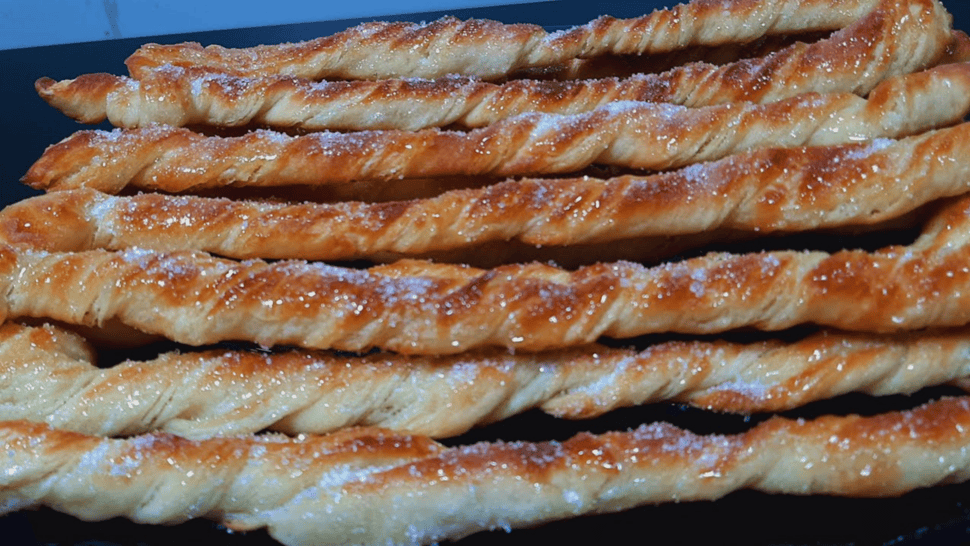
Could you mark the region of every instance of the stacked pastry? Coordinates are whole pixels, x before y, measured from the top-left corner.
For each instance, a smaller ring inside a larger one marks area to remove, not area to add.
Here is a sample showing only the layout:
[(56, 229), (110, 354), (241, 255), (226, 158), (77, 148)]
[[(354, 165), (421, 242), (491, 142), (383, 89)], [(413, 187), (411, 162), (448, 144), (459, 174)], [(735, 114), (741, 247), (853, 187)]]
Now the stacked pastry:
[[(970, 371), (970, 139), (970, 47), (936, 0), (697, 1), (635, 19), (602, 18), (567, 31), (448, 18), (426, 24), (371, 23), (311, 42), (235, 50), (191, 44), (144, 46), (128, 59), (129, 77), (99, 74), (36, 82), (44, 99), (79, 121), (114, 123), (114, 131), (80, 131), (48, 149), (23, 179), (46, 192), (0, 211), (1, 419), (0, 498), (6, 512), (43, 504), (88, 520), (123, 516), (145, 523), (172, 523), (205, 516), (238, 531), (265, 527), (283, 544), (420, 543), (671, 500), (715, 499), (742, 487), (782, 493), (884, 496), (970, 477), (970, 399), (956, 397), (870, 417), (830, 415), (811, 420), (772, 417), (737, 435), (699, 435), (665, 423), (554, 442), (489, 442), (449, 448), (439, 441), (534, 408), (567, 419), (591, 418), (622, 407), (672, 400), (722, 412), (771, 413), (856, 391), (875, 395), (909, 393), (937, 384), (963, 385)], [(133, 344), (163, 338), (179, 348), (152, 358), (98, 368), (92, 344), (81, 335)], [(914, 240), (880, 248), (840, 249), (853, 233), (887, 241), (902, 226), (921, 231)], [(793, 241), (826, 241), (807, 251)]]

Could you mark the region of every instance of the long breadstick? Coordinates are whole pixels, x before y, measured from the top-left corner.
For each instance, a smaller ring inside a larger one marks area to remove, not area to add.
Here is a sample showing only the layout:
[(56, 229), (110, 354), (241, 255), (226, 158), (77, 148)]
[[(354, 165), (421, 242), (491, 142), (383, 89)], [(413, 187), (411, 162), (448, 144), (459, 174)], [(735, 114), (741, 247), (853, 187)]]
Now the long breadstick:
[[(193, 123), (235, 126), (254, 122), (308, 129), (416, 129), (457, 123), (476, 128), (525, 112), (580, 113), (619, 99), (701, 106), (739, 101), (768, 102), (808, 92), (853, 92), (864, 96), (886, 77), (909, 73), (946, 60), (954, 41), (950, 33), (948, 16), (937, 3), (916, 3), (915, 9), (931, 10), (930, 21), (902, 11), (907, 7), (885, 0), (884, 4), (850, 28), (813, 45), (797, 44), (762, 58), (746, 59), (722, 67), (697, 63), (656, 74), (636, 76), (625, 80), (609, 79), (587, 82), (553, 82), (513, 81), (501, 86), (462, 78), (447, 78), (435, 81), (322, 82), (314, 84), (289, 77), (254, 74), (243, 77), (199, 67), (164, 66), (137, 70), (140, 82), (98, 73), (58, 83), (44, 77), (36, 83), (42, 97), (72, 116), (87, 122), (98, 122), (106, 116), (121, 126), (140, 126), (154, 122), (180, 125)], [(905, 50), (907, 55), (885, 55), (886, 50)], [(816, 66), (821, 58), (827, 59), (825, 67)], [(824, 78), (814, 72), (825, 68)]]
[(0, 445), (9, 469), (0, 476), (0, 504), (6, 512), (44, 504), (91, 521), (121, 516), (145, 523), (170, 523), (196, 517), (210, 517), (235, 530), (265, 528), (285, 545), (362, 544), (426, 544), (493, 528), (520, 527), (582, 514), (612, 512), (657, 502), (715, 499), (743, 487), (772, 493), (862, 496), (894, 496), (923, 486), (964, 481), (970, 476), (970, 403), (965, 399), (947, 399), (912, 410), (867, 417), (824, 417), (809, 421), (774, 418), (742, 434), (700, 436), (662, 423), (602, 435), (580, 434), (563, 443), (486, 443), (448, 449), (427, 439), (365, 429), (321, 437), (310, 436), (295, 440), (263, 436), (190, 441), (159, 433), (126, 440), (102, 439), (24, 422), (5, 422), (0, 428)]
[(778, 411), (853, 391), (878, 395), (906, 393), (970, 376), (970, 329), (887, 336), (823, 332), (790, 344), (772, 341), (742, 344), (719, 341), (665, 342), (640, 351), (595, 346), (533, 354), (486, 351), (446, 357), (407, 357), (385, 353), (356, 357), (317, 352), (290, 351), (268, 354), (229, 350), (164, 354), (151, 361), (127, 361), (105, 370), (93, 366), (88, 348), (78, 337), (55, 327), (25, 327), (10, 322), (0, 328), (0, 420), (26, 419), (88, 434), (114, 436), (160, 430), (191, 438), (234, 435), (270, 429), (295, 434), (332, 432), (348, 426), (374, 426), (433, 437), (456, 436), (475, 426), (501, 420), (535, 407), (561, 418), (592, 418), (617, 408), (668, 400), (692, 403), (712, 410), (737, 412)]
[(121, 132), (80, 132), (48, 149), (24, 177), (26, 184), (51, 189), (85, 186), (116, 194), (127, 186), (181, 192), (224, 186), (322, 185), (360, 180), (386, 180), (451, 176), (504, 176), (575, 172), (596, 163), (641, 169), (664, 170), (761, 148), (840, 144), (882, 137), (899, 137), (962, 121), (970, 109), (970, 63), (948, 65), (884, 82), (865, 100), (851, 94), (811, 94), (765, 105), (739, 103), (695, 109), (655, 104), (620, 102), (578, 115), (525, 114), (467, 133), (454, 131), (322, 133), (293, 137), (261, 130), (236, 138), (208, 137), (183, 129), (155, 126)]
[(377, 79), (391, 77), (435, 78), (450, 74), (463, 74), (487, 79), (502, 77), (520, 68), (556, 65), (575, 58), (612, 54), (664, 53), (690, 46), (750, 41), (770, 34), (826, 30), (855, 26), (870, 27), (884, 18), (907, 25), (907, 14), (916, 25), (932, 29), (934, 21), (946, 17), (942, 6), (928, 0), (891, 1), (847, 0), (836, 6), (820, 0), (795, 0), (755, 3), (729, 0), (716, 2), (696, 1), (634, 19), (622, 20), (604, 17), (568, 31), (549, 34), (536, 25), (505, 25), (492, 21), (443, 18), (429, 24), (395, 23), (369, 23), (314, 41), (234, 50), (215, 46), (203, 48), (198, 44), (144, 45), (126, 61), (129, 71), (138, 78), (146, 69), (167, 64), (204, 66), (236, 74), (285, 74), (308, 78)]
[[(42, 98), (71, 117), (87, 123), (97, 123), (107, 119), (120, 127), (137, 127), (160, 123), (178, 126), (196, 124), (231, 127), (257, 124), (306, 130), (349, 129), (395, 129), (412, 130), (456, 124), (471, 127), (480, 127), (528, 112), (574, 114), (589, 111), (614, 101), (666, 102), (696, 107), (740, 101), (770, 102), (809, 92), (848, 92), (854, 87), (828, 84), (829, 79), (819, 79), (801, 86), (777, 89), (765, 96), (742, 78), (720, 81), (721, 67), (693, 64), (662, 74), (640, 74), (628, 78), (555, 82), (526, 80), (514, 80), (501, 85), (469, 79), (453, 77), (436, 80), (401, 80), (314, 82), (281, 76), (232, 76), (195, 67), (184, 68), (167, 65), (147, 73), (138, 80), (107, 74), (89, 74), (58, 82), (45, 77), (35, 83)], [(701, 93), (693, 87), (714, 88)], [(875, 82), (864, 94), (878, 89)]]
[[(54, 251), (121, 249), (137, 246), (159, 250), (200, 250), (235, 258), (335, 260), (379, 257), (384, 253), (412, 256), (510, 240), (542, 246), (589, 244), (635, 238), (660, 237), (719, 232), (786, 232), (877, 223), (896, 218), (929, 201), (970, 191), (970, 124), (965, 124), (896, 141), (883, 140), (842, 146), (763, 150), (653, 176), (625, 176), (604, 180), (589, 178), (509, 181), (484, 188), (451, 191), (433, 198), (387, 203), (292, 204), (155, 194), (111, 196), (90, 190), (55, 192), (25, 200), (0, 212), (0, 241)], [(75, 169), (82, 160), (70, 153), (58, 164)]]
[(406, 260), (364, 271), (296, 261), (232, 261), (197, 252), (160, 253), (143, 249), (57, 253), (0, 246), (0, 292), (3, 317), (44, 317), (76, 324), (96, 325), (114, 319), (145, 332), (161, 334), (176, 341), (197, 345), (234, 339), (317, 348), (356, 350), (378, 347), (405, 353), (455, 353), (475, 347), (495, 345), (537, 351), (592, 342), (601, 336), (620, 338), (655, 332), (713, 333), (748, 326), (771, 331), (809, 322), (849, 330), (889, 332), (933, 326), (956, 326), (970, 323), (970, 244), (970, 199), (965, 197), (939, 212), (916, 242), (907, 247), (889, 247), (878, 252), (846, 251), (835, 253), (782, 251), (735, 255), (716, 254), (650, 268), (625, 262), (590, 265), (571, 272), (544, 264), (510, 265), (487, 270)]

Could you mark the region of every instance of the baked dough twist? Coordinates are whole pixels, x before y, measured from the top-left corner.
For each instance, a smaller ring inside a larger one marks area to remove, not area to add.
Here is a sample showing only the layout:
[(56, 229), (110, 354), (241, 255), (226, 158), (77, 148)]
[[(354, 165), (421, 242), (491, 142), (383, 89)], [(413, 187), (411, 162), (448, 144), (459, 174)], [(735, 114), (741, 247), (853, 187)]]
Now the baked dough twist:
[(95, 325), (114, 319), (139, 330), (194, 345), (233, 340), (357, 351), (377, 346), (401, 353), (445, 354), (494, 345), (533, 351), (593, 342), (601, 336), (621, 338), (657, 332), (713, 333), (746, 326), (775, 331), (806, 322), (858, 331), (891, 332), (935, 326), (959, 326), (970, 322), (970, 206), (967, 196), (942, 209), (915, 243), (906, 247), (888, 247), (880, 251), (720, 253), (651, 268), (628, 262), (601, 263), (570, 271), (538, 263), (482, 269), (410, 260), (359, 270), (299, 261), (232, 261), (197, 252), (162, 253), (140, 249), (59, 253), (0, 246), (1, 317), (45, 317), (74, 324)]
[[(332, 204), (268, 202), (157, 194), (113, 196), (87, 189), (48, 193), (17, 203), (0, 212), (0, 241), (53, 251), (72, 251), (140, 247), (161, 250), (200, 250), (234, 258), (330, 260), (422, 255), (514, 240), (529, 245), (553, 246), (602, 243), (633, 238), (657, 238), (706, 233), (714, 240), (735, 232), (765, 233), (875, 224), (893, 219), (935, 199), (970, 191), (970, 122), (896, 141), (884, 140), (839, 146), (762, 150), (652, 176), (622, 176), (604, 180), (589, 178), (512, 180), (482, 188), (450, 191), (432, 198), (386, 203), (347, 202)], [(99, 163), (70, 152), (56, 163), (64, 169)]]
[(746, 413), (783, 410), (854, 391), (877, 395), (908, 393), (970, 376), (970, 329), (887, 336), (822, 332), (792, 343), (769, 341), (743, 344), (720, 341), (664, 342), (639, 351), (596, 346), (534, 354), (485, 351), (446, 357), (405, 357), (384, 352), (358, 357), (319, 352), (294, 351), (263, 353), (229, 350), (164, 354), (151, 361), (127, 361), (104, 370), (94, 366), (89, 348), (81, 338), (54, 326), (28, 327), (9, 322), (0, 328), (0, 420), (28, 419), (62, 429), (104, 436), (130, 435), (159, 430), (190, 438), (236, 435), (270, 429), (292, 434), (325, 433), (352, 426), (372, 426), (434, 437), (448, 437), (535, 408), (561, 418), (580, 419), (595, 417), (617, 408), (668, 400), (686, 402), (714, 410)]
[(851, 94), (809, 94), (765, 105), (738, 103), (694, 109), (663, 104), (617, 102), (577, 115), (525, 114), (470, 132), (428, 130), (417, 132), (390, 131), (343, 133), (317, 133), (295, 137), (269, 131), (255, 131), (239, 137), (204, 136), (189, 130), (157, 125), (119, 132), (79, 132), (47, 150), (24, 177), (26, 184), (52, 189), (85, 186), (116, 194), (128, 186), (179, 193), (223, 186), (323, 185), (361, 180), (389, 180), (454, 176), (505, 176), (576, 172), (594, 164), (653, 170), (669, 169), (761, 148), (840, 144), (882, 137), (900, 137), (961, 121), (970, 110), (970, 63), (948, 65), (884, 82), (866, 100)]
[[(38, 80), (35, 87), (42, 98), (71, 117), (87, 123), (99, 123), (106, 118), (119, 127), (137, 127), (160, 123), (171, 125), (210, 125), (234, 127), (256, 124), (305, 130), (388, 129), (414, 130), (455, 124), (467, 127), (480, 127), (527, 112), (578, 114), (615, 101), (665, 102), (695, 107), (741, 101), (763, 103), (788, 98), (801, 92), (850, 92), (858, 82), (834, 82), (829, 75), (788, 87), (766, 87), (762, 79), (795, 77), (772, 71), (770, 58), (741, 61), (748, 66), (727, 68), (695, 63), (660, 74), (639, 74), (623, 79), (613, 78), (577, 81), (512, 80), (502, 85), (453, 76), (436, 80), (331, 81), (317, 82), (282, 76), (233, 76), (196, 67), (175, 67), (167, 65), (142, 74), (139, 80), (105, 74), (89, 74), (58, 82), (45, 77)], [(960, 40), (952, 41), (943, 62), (960, 60)], [(933, 60), (927, 58), (909, 68), (917, 70)], [(866, 94), (878, 84), (878, 80), (858, 92)], [(891, 70), (882, 77), (906, 72)], [(756, 75), (760, 82), (750, 81)]]
[[(200, 67), (164, 65), (141, 73), (138, 80), (106, 73), (86, 74), (59, 83), (47, 77), (38, 79), (35, 86), (41, 97), (71, 117), (91, 124), (108, 119), (117, 126), (132, 127), (149, 124), (239, 126), (253, 123), (313, 130), (328, 129), (414, 129), (446, 125), (483, 126), (523, 112), (577, 113), (614, 100), (657, 101), (662, 87), (647, 81), (657, 81), (655, 75), (689, 63), (704, 62), (719, 66), (745, 58), (761, 57), (785, 48), (795, 40), (791, 37), (780, 36), (759, 40), (759, 45), (745, 44), (695, 49), (648, 57), (618, 57), (577, 60), (558, 67), (518, 72), (499, 84), (465, 76), (450, 75), (434, 79), (334, 80), (316, 81), (281, 75), (237, 76)], [(959, 62), (960, 41), (953, 39), (940, 63)]]
[[(768, 102), (807, 92), (853, 92), (864, 95), (884, 78), (921, 69), (937, 61), (958, 61), (962, 34), (948, 35), (945, 14), (937, 13), (930, 29), (912, 28), (908, 23), (895, 28), (890, 19), (874, 14), (855, 30), (812, 45), (799, 44), (766, 57), (742, 60), (724, 67), (695, 63), (659, 74), (638, 75), (624, 80), (613, 78), (594, 81), (569, 82), (513, 81), (498, 85), (465, 78), (449, 77), (430, 82), (411, 79), (373, 82), (347, 81), (313, 83), (290, 77), (255, 75), (241, 77), (197, 67), (175, 67), (167, 65), (139, 72), (139, 81), (102, 74), (86, 75), (59, 83), (44, 77), (36, 82), (40, 95), (67, 114), (87, 122), (99, 122), (106, 116), (120, 126), (141, 126), (147, 123), (241, 125), (254, 122), (307, 129), (415, 129), (456, 124), (477, 128), (524, 112), (580, 113), (619, 99), (700, 106), (739, 101)], [(827, 58), (825, 78), (819, 78), (815, 73), (818, 58)], [(884, 48), (907, 50), (907, 55), (883, 57)], [(887, 44), (872, 35), (881, 33)], [(839, 58), (846, 66), (836, 67)]]
[(364, 24), (327, 37), (301, 43), (231, 49), (215, 45), (203, 48), (197, 43), (171, 45), (145, 44), (126, 61), (129, 71), (138, 78), (147, 70), (161, 65), (202, 66), (233, 74), (283, 74), (312, 79), (377, 79), (395, 77), (437, 78), (454, 73), (489, 79), (500, 78), (522, 68), (558, 65), (575, 58), (614, 54), (664, 53), (696, 45), (713, 45), (751, 41), (766, 35), (808, 31), (822, 31), (843, 28), (864, 32), (890, 26), (932, 29), (949, 18), (941, 5), (932, 0), (845, 0), (834, 6), (826, 0), (779, 0), (771, 2), (721, 1), (696, 1), (633, 19), (600, 18), (583, 26), (551, 34), (534, 25), (508, 25), (486, 20), (461, 21), (450, 16), (427, 24), (377, 22)]
[(799, 495), (894, 496), (921, 487), (970, 479), (970, 403), (965, 398), (941, 400), (913, 410), (872, 416), (823, 417), (809, 421), (773, 418), (742, 434), (700, 436), (664, 423), (598, 435), (582, 433), (564, 442), (484, 443), (448, 449), (427, 439), (370, 429), (348, 431), (329, 436), (307, 436), (292, 440), (275, 436), (245, 437), (191, 441), (160, 433), (119, 440), (87, 436), (25, 422), (5, 422), (0, 428), (0, 443), (8, 471), (0, 475), (0, 504), (6, 512), (43, 504), (90, 521), (122, 516), (144, 523), (178, 522), (204, 516), (237, 530), (263, 528), (285, 545), (363, 544), (424, 544), (461, 537), (487, 529), (522, 527), (578, 515), (618, 511), (649, 503), (713, 499), (742, 488)]

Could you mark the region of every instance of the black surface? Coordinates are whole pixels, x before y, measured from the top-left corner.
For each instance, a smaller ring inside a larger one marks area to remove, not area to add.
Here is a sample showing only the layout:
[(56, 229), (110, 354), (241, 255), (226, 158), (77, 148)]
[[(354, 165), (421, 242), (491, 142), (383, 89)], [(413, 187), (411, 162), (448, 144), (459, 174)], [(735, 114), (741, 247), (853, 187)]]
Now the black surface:
[[(956, 485), (918, 491), (898, 499), (861, 499), (781, 497), (743, 491), (716, 502), (672, 504), (648, 507), (619, 514), (591, 517), (551, 524), (538, 529), (479, 534), (464, 540), (461, 544), (526, 544), (556, 540), (568, 543), (617, 543), (633, 537), (639, 542), (683, 544), (970, 544), (970, 485)], [(125, 73), (123, 60), (144, 41), (174, 42), (190, 40), (236, 47), (307, 39), (341, 30), (360, 21), (342, 21), (132, 39), (4, 51), (0, 51), (4, 76), (0, 81), (0, 92), (8, 135), (0, 149), (5, 180), (0, 183), (0, 205), (6, 205), (33, 193), (18, 183), (19, 178), (47, 147), (82, 127), (46, 105), (33, 91), (33, 81), (42, 76), (63, 79), (90, 72)], [(225, 544), (241, 546), (275, 544), (265, 533), (231, 534), (210, 522), (196, 521), (173, 527), (135, 525), (122, 519), (88, 524), (49, 510), (19, 512), (0, 519), (0, 544), (15, 546), (57, 545), (96, 546), (120, 545)], [(720, 432), (742, 431), (758, 421), (729, 416), (713, 416), (670, 404), (620, 411), (604, 419), (573, 426), (536, 413), (520, 416), (502, 425), (472, 432), (457, 443), (497, 437), (508, 439), (563, 439), (579, 429), (597, 430), (621, 429), (656, 420), (666, 420), (702, 432), (713, 423)], [(533, 22), (556, 28), (582, 23), (605, 12), (622, 18), (640, 15), (664, 4), (656, 1), (587, 3), (575, 0), (450, 12), (460, 17), (486, 17), (509, 22)], [(808, 407), (796, 413), (805, 416), (848, 408), (892, 409), (950, 393), (936, 388), (915, 398), (893, 397), (876, 401), (861, 397), (849, 397)], [(956, 28), (970, 28), (970, 2), (951, 0), (943, 2), (954, 15)], [(431, 20), (444, 13), (426, 13), (389, 17), (400, 20)]]

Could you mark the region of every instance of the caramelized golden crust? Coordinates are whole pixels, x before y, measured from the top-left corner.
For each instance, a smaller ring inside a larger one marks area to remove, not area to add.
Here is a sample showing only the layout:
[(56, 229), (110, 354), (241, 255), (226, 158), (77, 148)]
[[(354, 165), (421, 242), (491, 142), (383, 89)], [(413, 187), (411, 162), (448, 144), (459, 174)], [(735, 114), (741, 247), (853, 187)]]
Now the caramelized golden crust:
[[(738, 81), (739, 89), (733, 92), (715, 91), (708, 96), (689, 89), (690, 85), (722, 87), (714, 73), (725, 69), (695, 64), (660, 75), (643, 73), (629, 78), (566, 82), (515, 80), (501, 85), (464, 78), (452, 77), (436, 80), (400, 80), (313, 82), (285, 76), (235, 76), (193, 67), (164, 67), (150, 71), (137, 80), (105, 74), (89, 74), (58, 82), (45, 78), (37, 80), (36, 89), (44, 99), (68, 115), (86, 123), (97, 123), (107, 118), (115, 125), (130, 128), (160, 123), (177, 126), (191, 125), (242, 126), (256, 124), (305, 130), (348, 129), (393, 129), (412, 130), (456, 124), (468, 127), (480, 127), (527, 112), (578, 114), (618, 101), (667, 102), (697, 107), (736, 101), (768, 102), (823, 88), (830, 93), (848, 91), (851, 87), (823, 84), (827, 79), (787, 90), (779, 89), (770, 95), (740, 95), (737, 91), (753, 89), (749, 82)], [(956, 62), (961, 54), (960, 39), (952, 40), (943, 61)], [(914, 82), (914, 91), (927, 84)]]
[(970, 62), (970, 37), (964, 31), (954, 30), (952, 37), (951, 42), (946, 51), (944, 58), (941, 59), (941, 63), (951, 63)]
[(206, 515), (260, 512), (280, 507), (313, 484), (365, 477), (369, 473), (439, 454), (445, 449), (427, 438), (396, 435), (377, 430), (342, 431), (331, 435), (294, 440), (278, 435), (193, 441), (166, 434), (148, 435), (127, 440), (110, 440), (50, 429), (43, 425), (24, 422), (6, 422), (0, 435), (4, 447), (6, 476), (0, 484), (0, 503), (7, 512), (39, 502), (89, 520), (105, 519), (110, 514), (124, 514), (139, 522), (172, 523)]
[(918, 488), (970, 478), (970, 403), (965, 399), (946, 399), (913, 410), (872, 416), (824, 417), (809, 421), (774, 418), (742, 434), (701, 436), (662, 423), (603, 435), (580, 434), (562, 443), (484, 443), (448, 449), (423, 438), (367, 429), (350, 430), (332, 436), (291, 439), (269, 436), (190, 441), (164, 434), (145, 435), (126, 440), (101, 439), (23, 422), (5, 422), (0, 428), (0, 443), (8, 471), (0, 475), (0, 506), (9, 511), (42, 504), (90, 520), (122, 516), (146, 523), (176, 522), (195, 517), (208, 517), (239, 530), (265, 528), (284, 545), (359, 544), (426, 544), (499, 527), (522, 527), (581, 514), (610, 512), (650, 503), (718, 498), (737, 489), (748, 488), (774, 493), (861, 496), (894, 496)]
[[(839, 146), (762, 150), (652, 176), (622, 176), (604, 180), (589, 178), (512, 180), (482, 188), (449, 191), (433, 198), (383, 203), (299, 204), (151, 194), (116, 197), (85, 189), (50, 193), (25, 200), (0, 212), (0, 241), (52, 251), (122, 249), (136, 246), (158, 250), (199, 250), (236, 258), (332, 260), (439, 253), (513, 240), (529, 245), (558, 246), (709, 233), (708, 239), (727, 238), (729, 233), (764, 233), (874, 224), (896, 218), (928, 202), (970, 191), (970, 122), (897, 141), (884, 140)], [(69, 152), (59, 164), (77, 165), (78, 156)]]
[(270, 429), (294, 434), (331, 432), (350, 426), (373, 426), (435, 437), (457, 436), (472, 427), (504, 419), (534, 407), (566, 419), (592, 418), (617, 408), (668, 400), (687, 402), (718, 411), (744, 412), (779, 411), (853, 391), (879, 395), (906, 393), (970, 376), (970, 329), (887, 336), (824, 332), (793, 343), (664, 342), (640, 351), (595, 346), (533, 354), (486, 351), (447, 357), (407, 357), (384, 353), (355, 357), (316, 352), (257, 353), (225, 350), (194, 353), (168, 353), (148, 362), (128, 361), (104, 370), (94, 366), (86, 346), (78, 338), (55, 327), (25, 327), (10, 322), (0, 328), (0, 420), (25, 419), (87, 434), (117, 436), (160, 430), (189, 438), (227, 436)]
[[(622, 406), (672, 399), (719, 411), (779, 411), (853, 390), (886, 395), (949, 382), (970, 390), (970, 124), (889, 141), (960, 120), (970, 108), (970, 65), (941, 66), (970, 59), (970, 37), (949, 29), (949, 17), (937, 0), (695, 0), (689, 4), (625, 22), (605, 17), (568, 31), (548, 35), (539, 27), (447, 18), (425, 25), (374, 23), (310, 43), (240, 49), (147, 45), (128, 60), (134, 79), (97, 74), (61, 82), (37, 80), (40, 96), (77, 119), (151, 128), (129, 132), (83, 132), (49, 149), (24, 180), (57, 191), (0, 211), (0, 458), (0, 513), (44, 505), (90, 520), (124, 516), (144, 523), (173, 523), (204, 516), (235, 530), (264, 529), (285, 544), (421, 544), (650, 503), (717, 498), (744, 487), (774, 493), (883, 496), (970, 478), (970, 396), (874, 417), (773, 418), (742, 434), (701, 436), (664, 424), (546, 443), (485, 443), (451, 449), (433, 441), (534, 407), (566, 419), (592, 417)], [(484, 269), (412, 260), (360, 270), (294, 260), (459, 256), (493, 245), (510, 253), (533, 244), (595, 258), (636, 240), (640, 251), (667, 236), (674, 246), (721, 237), (885, 222), (939, 197), (950, 197), (914, 244), (875, 251), (723, 253), (652, 267), (620, 261), (567, 269), (534, 263)], [(679, 52), (766, 37), (788, 40), (757, 58), (676, 67), (659, 74), (587, 82), (491, 81), (583, 69), (613, 54)], [(189, 351), (97, 370), (85, 339), (53, 326), (29, 327), (3, 321), (18, 317), (38, 324), (49, 318), (112, 334), (127, 329), (194, 345), (241, 339), (265, 345), (261, 351)], [(128, 185), (169, 191), (287, 191), (276, 184), (331, 197), (385, 184), (389, 195), (398, 176), (430, 188), (465, 182), (464, 189), (405, 202), (318, 204), (271, 203), (155, 194), (117, 197)], [(809, 322), (836, 328), (791, 343), (667, 342), (636, 351), (594, 345), (595, 340), (664, 332), (710, 334), (738, 328), (778, 330)], [(464, 127), (485, 129), (291, 137), (262, 129), (242, 138), (209, 139), (173, 125), (280, 126), (298, 134), (321, 129)], [(591, 164), (667, 169), (696, 164), (655, 176), (509, 181), (483, 188), (485, 177), (573, 171)], [(387, 78), (395, 81), (314, 82), (313, 77)], [(314, 349), (368, 350), (389, 349), (357, 357)], [(253, 436), (266, 428), (300, 436)], [(86, 436), (139, 434), (123, 441)]]
[(895, 1), (845, 0), (835, 5), (823, 0), (781, 0), (773, 2), (755, 2), (748, 0), (699, 0), (633, 19), (603, 17), (571, 30), (550, 34), (535, 25), (504, 25), (494, 21), (445, 18), (426, 24), (400, 23), (367, 23), (327, 37), (301, 43), (234, 49), (212, 46), (204, 48), (195, 43), (168, 45), (146, 44), (126, 61), (129, 71), (138, 78), (148, 69), (164, 65), (202, 66), (236, 74), (284, 74), (313, 79), (375, 79), (395, 77), (437, 78), (450, 74), (462, 74), (486, 79), (499, 78), (521, 68), (557, 65), (575, 58), (585, 58), (608, 54), (635, 54), (671, 52), (690, 46), (745, 42), (767, 35), (849, 28), (856, 31), (857, 39), (870, 34), (881, 18), (889, 18), (902, 29), (908, 16), (926, 29), (947, 21), (942, 6), (928, 0)]
[(26, 183), (51, 190), (84, 186), (115, 194), (128, 186), (174, 192), (184, 192), (224, 186), (322, 185), (362, 180), (388, 180), (454, 176), (505, 176), (576, 172), (594, 164), (653, 170), (669, 169), (761, 148), (821, 145), (854, 142), (880, 137), (898, 137), (961, 121), (970, 110), (970, 63), (944, 65), (925, 72), (893, 79), (875, 88), (868, 101), (851, 94), (809, 94), (766, 105), (738, 103), (694, 109), (658, 104), (615, 102), (580, 115), (524, 114), (469, 133), (434, 129), (417, 132), (387, 131), (344, 133), (318, 133), (295, 137), (268, 131), (255, 131), (240, 137), (206, 137), (188, 130), (156, 125), (122, 132), (81, 132), (48, 149), (23, 178)]
[(717, 45), (701, 45), (689, 46), (675, 51), (652, 54), (626, 55), (605, 55), (592, 58), (573, 59), (558, 65), (522, 69), (510, 73), (508, 79), (569, 80), (582, 80), (615, 77), (624, 78), (638, 74), (657, 74), (681, 66), (696, 63), (703, 63), (722, 66), (741, 60), (767, 56), (799, 42), (811, 43), (828, 37), (832, 30), (799, 32), (766, 36), (744, 43), (725, 43)]
[(891, 332), (935, 326), (958, 326), (970, 323), (970, 244), (970, 199), (962, 198), (941, 211), (915, 243), (907, 247), (889, 247), (878, 252), (846, 251), (835, 253), (782, 251), (735, 255), (716, 254), (650, 268), (627, 261), (592, 265), (571, 272), (543, 264), (509, 265), (487, 270), (406, 260), (361, 271), (298, 261), (240, 263), (197, 252), (157, 252), (140, 249), (59, 253), (0, 247), (0, 284), (4, 317), (45, 317), (70, 323), (93, 325), (114, 319), (143, 331), (193, 345), (239, 339), (265, 344), (355, 350), (379, 347), (403, 353), (426, 354), (456, 353), (476, 347), (501, 346), (531, 351), (589, 343), (602, 336), (621, 338), (657, 332), (713, 333), (748, 326), (766, 330), (782, 329), (807, 322), (848, 330)]
[[(234, 126), (258, 123), (307, 129), (415, 129), (456, 124), (477, 128), (525, 112), (576, 114), (622, 99), (699, 106), (745, 101), (765, 103), (809, 92), (852, 92), (865, 95), (885, 78), (922, 69), (938, 61), (959, 58), (949, 27), (949, 16), (935, 0), (917, 0), (896, 5), (895, 0), (885, 0), (873, 12), (830, 38), (810, 45), (797, 44), (765, 56), (738, 61), (722, 67), (697, 62), (657, 74), (579, 82), (514, 81), (501, 85), (450, 76), (437, 81), (398, 80), (370, 82), (349, 81), (312, 83), (294, 78), (255, 73), (241, 76), (226, 70), (194, 65), (201, 60), (136, 70), (140, 82), (97, 73), (58, 83), (43, 77), (36, 86), (40, 95), (72, 117), (95, 123), (107, 117), (120, 126), (133, 127), (155, 122), (179, 125), (194, 123)], [(192, 57), (204, 52), (245, 56), (247, 69), (254, 62), (250, 55), (212, 46), (204, 50), (191, 46), (151, 46), (145, 52), (184, 51)], [(787, 3), (735, 2), (747, 9), (788, 9)], [(715, 3), (696, 2), (690, 6), (713, 10)], [(820, 66), (826, 70), (824, 78), (816, 76)], [(839, 13), (826, 4), (825, 14)], [(885, 54), (897, 50), (906, 51), (905, 55)], [(812, 2), (812, 10), (828, 3)], [(744, 22), (747, 29), (757, 28), (751, 21)], [(874, 0), (856, 8), (876, 6)], [(801, 1), (798, 10), (811, 5)]]

